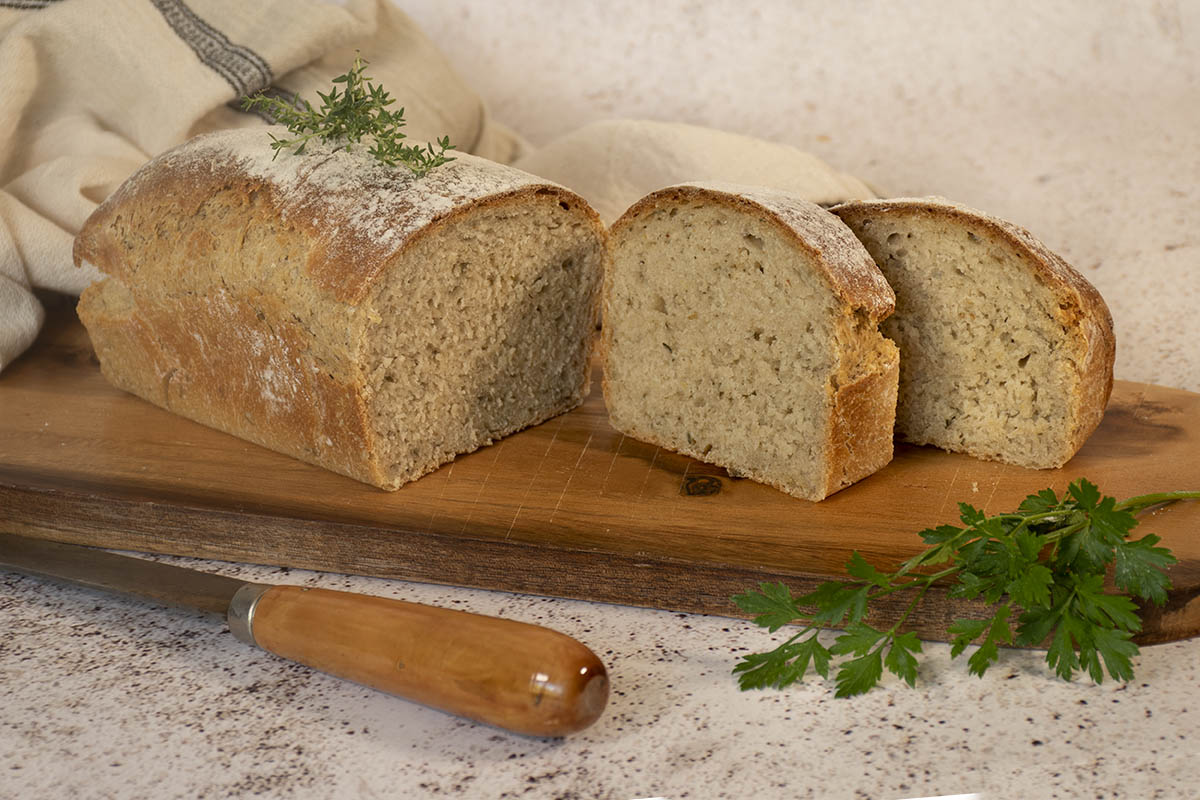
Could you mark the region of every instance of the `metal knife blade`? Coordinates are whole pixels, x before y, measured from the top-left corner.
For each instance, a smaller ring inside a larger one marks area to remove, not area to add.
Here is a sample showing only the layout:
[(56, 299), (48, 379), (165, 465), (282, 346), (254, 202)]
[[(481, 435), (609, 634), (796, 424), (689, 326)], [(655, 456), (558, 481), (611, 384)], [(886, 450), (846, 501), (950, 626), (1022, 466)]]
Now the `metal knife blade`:
[(34, 576), (69, 582), (81, 586), (144, 598), (166, 605), (196, 609), (225, 617), (234, 596), (247, 582), (227, 577), (112, 553), (94, 548), (61, 543), (0, 532), (0, 567)]

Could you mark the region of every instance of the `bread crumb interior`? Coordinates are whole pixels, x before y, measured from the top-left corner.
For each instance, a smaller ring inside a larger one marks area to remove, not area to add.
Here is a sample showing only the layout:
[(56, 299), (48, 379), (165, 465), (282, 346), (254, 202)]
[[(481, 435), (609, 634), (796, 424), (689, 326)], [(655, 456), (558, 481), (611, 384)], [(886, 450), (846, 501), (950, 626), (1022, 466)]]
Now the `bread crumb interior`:
[(605, 325), (612, 327), (607, 372), (609, 409), (617, 428), (638, 433), (665, 446), (803, 496), (824, 495), (825, 443), (829, 436), (836, 310), (833, 292), (793, 241), (768, 220), (712, 203), (682, 203), (644, 213), (614, 236), (614, 269)]
[(1072, 426), (1069, 404), (1075, 372), (1064, 343), (1066, 332), (1056, 314), (1059, 303), (1053, 291), (1039, 280), (1023, 254), (981, 225), (975, 228), (956, 219), (930, 218), (915, 214), (891, 213), (847, 219), (897, 293), (897, 311), (880, 326), (884, 334), (896, 342), (901, 352), (897, 432), (902, 439), (995, 460), (1039, 467), (1057, 467), (1062, 451), (1069, 449)]
[(388, 272), (370, 300), (371, 323), (363, 343), (369, 413), (380, 450), (380, 462), (390, 480), (409, 481), (462, 453), (474, 450), (516, 430), (544, 420), (581, 402), (587, 386), (588, 359), (595, 326), (594, 304), (603, 264), (594, 231), (582, 215), (554, 194), (488, 207), (451, 220), (423, 237), (400, 256), (404, 261)]

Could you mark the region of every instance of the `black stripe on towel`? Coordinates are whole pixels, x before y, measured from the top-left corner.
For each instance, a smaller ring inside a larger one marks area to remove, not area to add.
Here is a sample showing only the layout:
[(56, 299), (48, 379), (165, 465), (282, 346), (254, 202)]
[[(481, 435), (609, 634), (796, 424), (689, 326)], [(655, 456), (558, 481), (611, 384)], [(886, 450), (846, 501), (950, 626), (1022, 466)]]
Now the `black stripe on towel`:
[(0, 7), (16, 9), (42, 9), (60, 0), (0, 0)]
[(271, 68), (262, 57), (248, 48), (231, 43), (226, 36), (199, 17), (181, 0), (151, 0), (171, 28), (196, 54), (200, 61), (223, 77), (235, 91), (237, 99), (269, 87), (273, 79)]

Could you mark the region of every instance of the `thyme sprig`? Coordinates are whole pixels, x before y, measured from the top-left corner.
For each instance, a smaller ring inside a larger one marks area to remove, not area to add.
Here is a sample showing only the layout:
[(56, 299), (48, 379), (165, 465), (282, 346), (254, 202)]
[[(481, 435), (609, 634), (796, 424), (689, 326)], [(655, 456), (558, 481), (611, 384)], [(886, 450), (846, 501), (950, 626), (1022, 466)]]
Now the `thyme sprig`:
[(295, 154), (303, 154), (312, 139), (333, 143), (337, 150), (367, 141), (369, 154), (382, 163), (394, 167), (403, 166), (419, 177), (423, 177), (432, 169), (454, 160), (447, 152), (456, 149), (447, 136), (438, 139), (436, 150), (433, 144), (411, 145), (406, 143), (404, 108), (388, 110), (395, 101), (386, 90), (364, 73), (368, 63), (357, 54), (354, 63), (348, 72), (332, 79), (334, 85), (328, 93), (317, 92), (322, 104), (317, 109), (307, 100), (296, 97), (293, 103), (261, 93), (243, 99), (243, 108), (263, 112), (287, 128), (294, 137), (282, 138), (269, 133), (276, 158), (282, 150), (289, 149)]

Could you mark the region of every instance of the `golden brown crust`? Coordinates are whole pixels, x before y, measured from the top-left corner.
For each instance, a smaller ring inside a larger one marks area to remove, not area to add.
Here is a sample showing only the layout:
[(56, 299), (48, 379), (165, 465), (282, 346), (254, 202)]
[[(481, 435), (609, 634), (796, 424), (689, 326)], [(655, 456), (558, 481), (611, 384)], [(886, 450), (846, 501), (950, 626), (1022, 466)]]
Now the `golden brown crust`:
[(142, 167), (91, 215), (76, 240), (73, 257), (77, 266), (85, 259), (116, 278), (105, 266), (113, 263), (114, 244), (108, 237), (114, 221), (129, 207), (155, 208), (155, 215), (177, 214), (189, 217), (217, 192), (228, 186), (246, 194), (265, 192), (282, 223), (297, 230), (308, 241), (306, 279), (336, 302), (352, 304), (362, 302), (385, 266), (415, 242), (463, 214), (535, 195), (550, 195), (586, 213), (598, 233), (604, 230), (599, 217), (582, 198), (565, 188), (503, 165), (464, 154), (418, 181), (401, 169), (383, 167), (370, 160), (342, 151), (272, 159), (261, 128), (203, 134), (163, 154)]
[[(169, 411), (274, 450), (373, 485), (385, 486), (386, 480), (375, 460), (364, 456), (372, 452), (370, 427), (358, 385), (310, 367), (308, 335), (294, 324), (269, 326), (257, 315), (260, 309), (236, 297), (215, 308), (198, 297), (167, 306), (148, 302), (136, 305), (127, 315), (109, 313), (104, 307), (106, 294), (116, 289), (112, 279), (90, 286), (81, 297), (78, 308), (106, 378), (117, 387), (137, 395)], [(264, 384), (262, 365), (297, 365)], [(223, 349), (220, 359), (211, 358), (206, 351), (214, 346)], [(251, 333), (247, 336), (229, 336), (234, 328)], [(284, 384), (291, 396), (282, 398)]]
[(895, 198), (883, 200), (856, 201), (835, 206), (831, 212), (845, 219), (859, 220), (870, 215), (909, 214), (934, 219), (955, 221), (964, 226), (983, 231), (1005, 242), (1024, 257), (1024, 261), (1041, 282), (1053, 292), (1058, 301), (1056, 318), (1068, 336), (1077, 382), (1073, 408), (1075, 415), (1069, 439), (1071, 448), (1053, 463), (1037, 466), (1041, 468), (1061, 467), (1074, 455), (1100, 423), (1112, 391), (1115, 342), (1111, 312), (1095, 287), (1065, 261), (1024, 228), (959, 204), (937, 198)]
[[(825, 496), (830, 495), (881, 469), (893, 460), (894, 427), (899, 376), (899, 350), (890, 340), (883, 340), (879, 359), (872, 363), (871, 369), (850, 382), (835, 386), (832, 399), (833, 415), (827, 458), (828, 468)], [(845, 353), (844, 360), (861, 357), (861, 353)]]
[[(470, 157), (439, 168), (417, 184), (393, 171), (380, 171), (364, 159), (338, 158), (358, 173), (318, 176), (330, 157), (319, 155), (273, 163), (262, 130), (254, 130), (251, 142), (242, 130), (200, 137), (149, 163), (96, 210), (75, 241), (75, 263), (89, 261), (111, 277), (85, 291), (78, 307), (109, 381), (173, 412), (322, 467), (390, 490), (439, 466), (423, 464), (401, 477), (389, 476), (368, 415), (364, 369), (357, 360), (365, 334), (371, 290), (416, 242), (471, 212), (536, 200), (576, 208), (601, 242), (606, 235), (596, 213), (574, 193), (518, 171)], [(268, 237), (292, 258), (287, 265), (222, 265), (212, 254), (239, 247), (252, 236)], [(213, 215), (186, 237), (173, 237), (172, 225), (202, 212)], [(589, 378), (584, 358), (577, 397), (527, 424), (535, 424), (580, 403)], [(172, 257), (158, 260), (140, 257), (150, 243)], [(333, 330), (341, 339), (333, 343), (314, 329)]]

